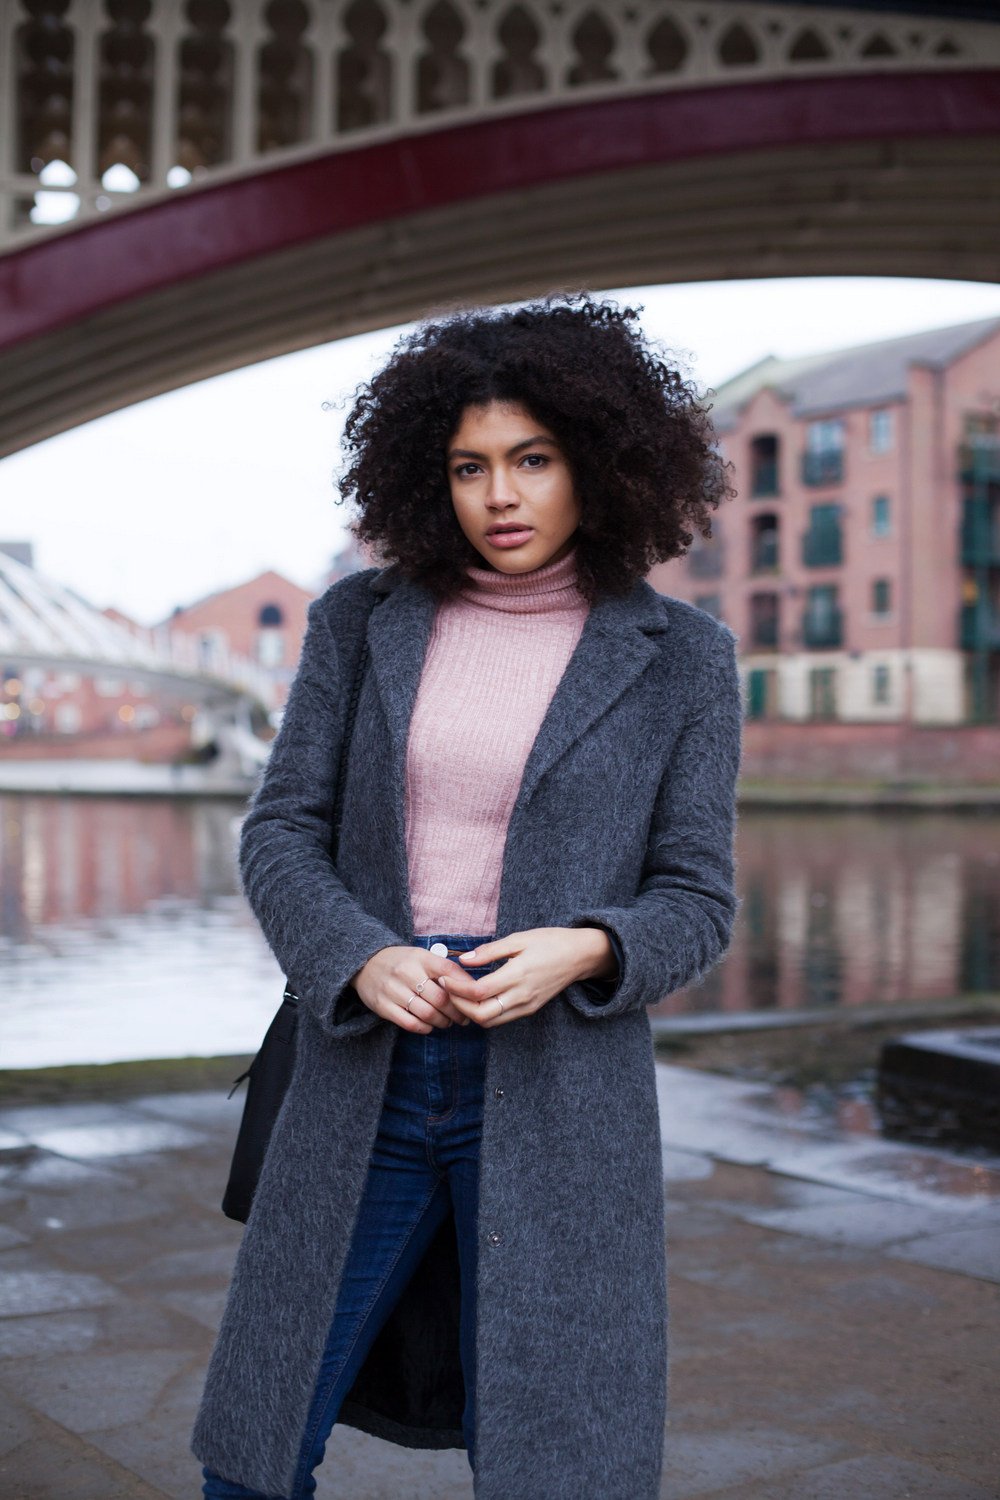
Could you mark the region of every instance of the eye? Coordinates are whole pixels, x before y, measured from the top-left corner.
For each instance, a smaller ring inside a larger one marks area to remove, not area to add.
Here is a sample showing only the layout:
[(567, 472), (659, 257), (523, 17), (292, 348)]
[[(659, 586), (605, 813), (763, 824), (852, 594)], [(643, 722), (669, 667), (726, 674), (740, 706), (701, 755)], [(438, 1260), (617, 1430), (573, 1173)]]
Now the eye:
[(457, 465), (453, 471), (456, 477), (461, 477), (464, 470), (477, 467), (475, 464), (470, 461)]
[(548, 456), (540, 453), (525, 454), (522, 462), (525, 462), (529, 459), (538, 459), (542, 467), (548, 462)]

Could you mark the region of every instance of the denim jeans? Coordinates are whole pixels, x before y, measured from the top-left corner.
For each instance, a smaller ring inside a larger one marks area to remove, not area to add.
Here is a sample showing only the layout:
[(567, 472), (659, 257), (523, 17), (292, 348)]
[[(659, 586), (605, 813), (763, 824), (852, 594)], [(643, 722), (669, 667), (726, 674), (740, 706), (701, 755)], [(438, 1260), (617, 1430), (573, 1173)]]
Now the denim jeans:
[[(342, 1403), (373, 1344), (450, 1209), (454, 1211), (460, 1263), (460, 1353), (467, 1397), (462, 1422), (470, 1466), (474, 1469), (477, 1206), (487, 1034), (474, 1020), (465, 1026), (455, 1022), (424, 1035), (397, 1027), (381, 1117), (357, 1220), (302, 1442), (294, 1485), (288, 1497), (267, 1497), (202, 1467), (206, 1500), (300, 1500), (315, 1493), (314, 1471), (321, 1463)], [(463, 953), (493, 939), (491, 935), (433, 934), (415, 936), (413, 945), (428, 948), (436, 942)], [(476, 978), (494, 970), (503, 960), (476, 967), (459, 965)]]

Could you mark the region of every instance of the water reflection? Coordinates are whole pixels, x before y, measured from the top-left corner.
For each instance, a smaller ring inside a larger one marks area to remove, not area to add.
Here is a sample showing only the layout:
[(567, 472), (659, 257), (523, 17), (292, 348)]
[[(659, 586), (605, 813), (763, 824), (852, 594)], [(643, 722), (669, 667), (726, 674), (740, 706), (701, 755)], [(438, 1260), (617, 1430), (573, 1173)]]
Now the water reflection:
[(893, 1004), (1000, 990), (1000, 817), (993, 815), (840, 812), (825, 814), (748, 810), (741, 813), (737, 849), (739, 890), (744, 903), (727, 959), (700, 984), (672, 996), (657, 1010), (664, 1014)]
[(25, 1067), (160, 1057), (254, 1052), (279, 1001), (282, 977), (240, 892), (235, 850), (244, 806), (236, 800), (23, 796), (0, 797), (0, 1066)]
[[(240, 893), (236, 854), (243, 804), (232, 800), (8, 796), (0, 797), (0, 1063), (15, 1067), (146, 1057), (252, 1052), (278, 1005), (282, 976)], [(701, 984), (676, 993), (656, 1009), (665, 1014), (887, 1004), (1000, 990), (1000, 817), (935, 814), (746, 812), (741, 813), (737, 854), (741, 912), (730, 953)]]

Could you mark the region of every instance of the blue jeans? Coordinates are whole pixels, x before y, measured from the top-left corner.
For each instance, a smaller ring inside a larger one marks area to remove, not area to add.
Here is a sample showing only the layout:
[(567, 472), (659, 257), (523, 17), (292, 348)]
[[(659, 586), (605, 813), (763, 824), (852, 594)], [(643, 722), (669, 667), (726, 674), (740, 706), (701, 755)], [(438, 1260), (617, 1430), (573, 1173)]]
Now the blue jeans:
[[(203, 1495), (210, 1500), (300, 1500), (315, 1493), (314, 1471), (321, 1463), (341, 1406), (373, 1344), (450, 1209), (454, 1210), (460, 1265), (460, 1351), (467, 1398), (462, 1423), (470, 1465), (474, 1470), (477, 1207), (487, 1034), (475, 1021), (465, 1026), (456, 1022), (423, 1035), (397, 1027), (384, 1102), (365, 1188), (303, 1438), (294, 1484), (289, 1497), (266, 1497), (203, 1467)], [(434, 934), (414, 937), (412, 945), (428, 948), (437, 941), (460, 953), (492, 940), (492, 935)], [(503, 960), (476, 967), (459, 966), (476, 978), (494, 970)]]

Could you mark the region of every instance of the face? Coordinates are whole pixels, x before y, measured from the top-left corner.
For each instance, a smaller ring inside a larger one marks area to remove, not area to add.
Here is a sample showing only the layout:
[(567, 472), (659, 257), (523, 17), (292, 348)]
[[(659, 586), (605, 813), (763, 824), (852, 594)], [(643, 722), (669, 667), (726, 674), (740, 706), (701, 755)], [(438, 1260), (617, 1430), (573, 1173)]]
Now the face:
[(569, 465), (553, 433), (521, 404), (493, 402), (466, 408), (447, 448), (447, 463), (451, 497), (458, 522), (466, 538), (489, 566), (509, 574), (521, 574), (562, 558), (572, 549), (581, 514)]

